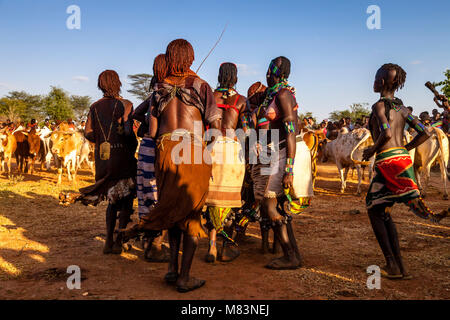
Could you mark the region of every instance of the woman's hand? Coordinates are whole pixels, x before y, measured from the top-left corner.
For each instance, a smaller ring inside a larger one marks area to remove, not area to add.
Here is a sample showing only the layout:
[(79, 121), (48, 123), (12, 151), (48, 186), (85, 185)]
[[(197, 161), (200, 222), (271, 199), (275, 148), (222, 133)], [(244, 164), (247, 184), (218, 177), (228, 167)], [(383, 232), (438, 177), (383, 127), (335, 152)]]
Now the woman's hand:
[[(444, 95), (439, 95), (439, 97), (434, 97), (434, 100), (439, 107), (448, 108), (449, 108), (449, 103), (448, 98)], [(440, 105), (438, 101), (441, 101), (442, 103), (442, 105)]]
[(286, 188), (292, 189), (293, 185), (293, 175), (291, 174), (285, 173), (283, 179), (282, 184), (283, 182), (283, 187)]
[(366, 148), (363, 152), (363, 161), (366, 160), (368, 161), (375, 153), (375, 152), (374, 148), (370, 147)]

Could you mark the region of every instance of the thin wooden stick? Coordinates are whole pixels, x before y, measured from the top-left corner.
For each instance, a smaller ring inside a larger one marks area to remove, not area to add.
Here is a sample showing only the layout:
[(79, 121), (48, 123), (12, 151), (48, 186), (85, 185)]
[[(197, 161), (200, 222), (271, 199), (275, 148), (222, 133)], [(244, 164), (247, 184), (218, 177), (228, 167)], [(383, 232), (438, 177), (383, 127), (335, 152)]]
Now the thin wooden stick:
[(227, 27), (228, 23), (227, 23), (224, 28), (221, 34), (216, 42), (212, 48), (209, 52), (208, 54), (203, 60), (197, 70), (196, 72), (197, 74), (203, 64), (209, 56), (213, 51), (220, 41)]

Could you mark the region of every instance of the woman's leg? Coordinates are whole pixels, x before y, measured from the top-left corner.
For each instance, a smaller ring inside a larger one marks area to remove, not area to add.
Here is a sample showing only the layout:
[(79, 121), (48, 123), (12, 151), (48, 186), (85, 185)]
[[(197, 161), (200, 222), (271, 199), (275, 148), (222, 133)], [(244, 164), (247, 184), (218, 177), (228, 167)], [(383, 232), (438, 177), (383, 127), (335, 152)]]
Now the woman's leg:
[(204, 285), (206, 281), (194, 278), (190, 276), (190, 271), (192, 264), (193, 258), (197, 247), (198, 241), (198, 237), (190, 235), (186, 232), (183, 233), (183, 247), (182, 262), (180, 272), (180, 274), (176, 283), (178, 292), (186, 292), (194, 290)]
[(178, 274), (178, 258), (181, 241), (181, 239), (182, 231), (177, 227), (173, 227), (173, 228), (168, 230), (169, 239), (170, 251), (170, 259), (169, 264), (168, 273), (173, 273)]
[(108, 253), (112, 253), (112, 249), (114, 242), (113, 238), (115, 226), (116, 225), (117, 213), (117, 208), (116, 204), (109, 202), (108, 206), (106, 210), (106, 239), (104, 248), (103, 253), (107, 254)]
[[(118, 207), (120, 211), (119, 216), (119, 229), (124, 230), (122, 229), (126, 229), (126, 227), (131, 220), (130, 219), (131, 214), (132, 216), (133, 210), (133, 202), (134, 198), (133, 196), (129, 196), (122, 199), (117, 202), (117, 207)], [(122, 240), (123, 234), (119, 233), (116, 238), (113, 248), (114, 253), (120, 254), (122, 251)]]
[(283, 257), (272, 260), (266, 267), (272, 269), (294, 269), (300, 267), (300, 262), (297, 256), (296, 251), (293, 245), (289, 236), (287, 225), (284, 217), (279, 214), (276, 208), (277, 204), (277, 198), (265, 198), (262, 204), (263, 209), (268, 215), (268, 217), (272, 223), (275, 236), (281, 246), (283, 253)]
[[(240, 252), (236, 245), (232, 243), (228, 240), (224, 238), (220, 256), (220, 260), (223, 262), (230, 262), (237, 258), (240, 254)], [(224, 230), (232, 240), (233, 236), (233, 222), (234, 221), (230, 220), (224, 225)]]
[(170, 262), (170, 256), (167, 251), (167, 247), (163, 247), (162, 243), (167, 233), (167, 230), (164, 230), (160, 236), (156, 237), (148, 237), (147, 244), (145, 248), (144, 255), (145, 259), (150, 262)]
[(205, 257), (205, 261), (209, 263), (211, 263), (215, 262), (217, 255), (217, 233), (215, 228), (212, 228), (209, 232), (209, 243), (208, 252)]
[(401, 256), (400, 247), (399, 243), (397, 230), (394, 222), (390, 214), (392, 211), (392, 207), (385, 209), (385, 219), (384, 223), (386, 228), (394, 258), (400, 270), (404, 277), (408, 277), (410, 276)]
[[(387, 219), (386, 218), (387, 213), (386, 212), (387, 207), (383, 206), (375, 206), (368, 210), (369, 217), (374, 233), (385, 258), (386, 262), (386, 271), (388, 275), (396, 276), (401, 274), (400, 269), (395, 259), (389, 232), (388, 231), (385, 223)], [(391, 236), (395, 236), (392, 232)], [(393, 231), (391, 228), (391, 232)]]

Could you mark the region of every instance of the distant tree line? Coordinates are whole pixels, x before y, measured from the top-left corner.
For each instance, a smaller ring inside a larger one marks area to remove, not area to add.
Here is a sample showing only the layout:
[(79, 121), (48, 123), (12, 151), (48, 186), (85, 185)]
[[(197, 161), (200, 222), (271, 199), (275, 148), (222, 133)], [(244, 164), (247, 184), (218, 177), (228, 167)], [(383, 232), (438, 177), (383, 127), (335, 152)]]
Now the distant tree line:
[[(10, 119), (12, 121), (28, 121), (32, 119), (42, 120), (48, 118), (55, 121), (60, 120), (66, 120), (70, 118), (77, 120), (84, 119), (87, 115), (89, 108), (92, 103), (91, 97), (85, 96), (70, 95), (65, 91), (58, 87), (52, 86), (50, 92), (46, 95), (33, 95), (23, 91), (12, 91), (0, 99), (0, 120)], [(127, 76), (130, 81), (131, 89), (126, 90), (140, 100), (143, 101), (149, 97), (151, 93), (150, 83), (153, 75), (142, 73)], [(346, 109), (334, 111), (329, 114), (329, 121), (338, 121), (343, 118), (349, 117), (354, 122), (364, 116), (370, 115), (370, 110), (367, 103), (354, 103)], [(450, 98), (450, 70), (446, 70), (444, 73), (446, 79), (433, 84), (440, 89), (443, 94)], [(311, 117), (317, 124), (317, 121), (312, 112), (298, 113), (299, 120)]]
[(14, 122), (21, 121), (27, 122), (33, 119), (41, 121), (47, 118), (54, 121), (61, 121), (69, 119), (78, 120), (84, 119), (87, 115), (89, 108), (92, 103), (91, 97), (85, 96), (70, 95), (62, 89), (52, 85), (50, 92), (45, 95), (36, 95), (30, 94), (24, 91), (12, 91), (0, 99), (0, 119), (4, 120), (8, 119)]

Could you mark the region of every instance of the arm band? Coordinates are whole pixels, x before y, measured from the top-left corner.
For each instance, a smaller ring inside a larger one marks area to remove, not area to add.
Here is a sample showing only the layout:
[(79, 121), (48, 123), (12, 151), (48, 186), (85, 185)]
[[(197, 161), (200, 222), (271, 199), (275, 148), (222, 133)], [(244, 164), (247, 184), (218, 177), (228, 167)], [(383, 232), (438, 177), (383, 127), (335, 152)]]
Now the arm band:
[(286, 165), (293, 166), (294, 164), (294, 160), (295, 162), (294, 158), (287, 158), (286, 161)]
[(241, 123), (243, 128), (245, 129), (249, 129), (250, 127), (248, 119), (246, 115), (242, 115), (241, 118)]
[(424, 132), (426, 129), (424, 125), (421, 123), (419, 122), (415, 124), (415, 127), (416, 131), (420, 132)]
[[(410, 125), (411, 127), (414, 126), (414, 129), (418, 132), (424, 132), (426, 129), (424, 125), (419, 121), (414, 118), (410, 113), (407, 118), (407, 120), (411, 123)], [(415, 120), (416, 121), (418, 122), (415, 124), (413, 124)]]
[(286, 167), (285, 169), (285, 173), (291, 175), (293, 175), (294, 174), (293, 169), (293, 167)]
[(390, 127), (389, 123), (382, 123), (380, 127), (381, 130), (384, 131), (388, 129), (389, 127), (390, 129)]
[(295, 126), (293, 121), (285, 121), (284, 123), (286, 132), (289, 134), (290, 133), (295, 133)]

